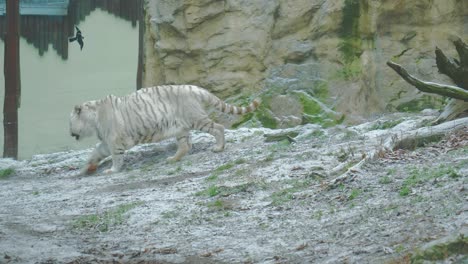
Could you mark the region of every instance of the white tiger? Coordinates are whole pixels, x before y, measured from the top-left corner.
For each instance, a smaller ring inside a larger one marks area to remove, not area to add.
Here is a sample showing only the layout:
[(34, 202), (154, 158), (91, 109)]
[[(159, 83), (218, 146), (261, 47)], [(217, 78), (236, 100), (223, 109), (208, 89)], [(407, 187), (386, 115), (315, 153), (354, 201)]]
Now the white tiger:
[(70, 116), (70, 133), (76, 140), (96, 134), (101, 142), (96, 145), (85, 167), (81, 170), (80, 174), (90, 173), (96, 170), (100, 161), (111, 154), (113, 166), (106, 173), (118, 172), (122, 168), (124, 151), (140, 143), (157, 142), (169, 137), (175, 136), (178, 143), (178, 148), (174, 156), (170, 157), (167, 161), (178, 161), (191, 149), (190, 130), (196, 129), (209, 133), (215, 137), (216, 143), (212, 150), (217, 153), (225, 148), (224, 127), (212, 121), (208, 116), (203, 106), (208, 103), (223, 112), (233, 114), (244, 114), (254, 110), (259, 106), (259, 101), (255, 100), (247, 107), (237, 107), (228, 104), (206, 90), (197, 86), (185, 85), (169, 85), (141, 89), (124, 97), (118, 97), (110, 95), (101, 100), (89, 101), (79, 105), (75, 106)]

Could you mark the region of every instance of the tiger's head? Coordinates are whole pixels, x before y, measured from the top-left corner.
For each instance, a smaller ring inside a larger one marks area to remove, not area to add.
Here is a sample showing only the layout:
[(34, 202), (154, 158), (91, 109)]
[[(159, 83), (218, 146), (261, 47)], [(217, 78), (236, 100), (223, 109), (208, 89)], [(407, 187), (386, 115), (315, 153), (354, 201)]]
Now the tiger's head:
[(96, 106), (93, 100), (80, 105), (76, 105), (72, 111), (70, 115), (70, 132), (71, 136), (76, 138), (77, 141), (83, 138), (93, 136), (96, 132), (96, 116), (97, 118), (96, 110)]

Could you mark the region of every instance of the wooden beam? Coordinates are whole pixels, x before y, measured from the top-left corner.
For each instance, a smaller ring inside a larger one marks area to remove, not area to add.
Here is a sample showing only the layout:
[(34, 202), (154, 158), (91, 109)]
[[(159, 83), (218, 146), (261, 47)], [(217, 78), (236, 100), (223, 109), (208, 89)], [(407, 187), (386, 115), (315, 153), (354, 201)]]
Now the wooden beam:
[(18, 110), (20, 98), (20, 71), (19, 48), (19, 31), (20, 19), (19, 10), (19, 1), (7, 1), (7, 10), (6, 14), (7, 22), (7, 31), (5, 43), (4, 60), (5, 89), (4, 108), (4, 117), (3, 121), (4, 127), (4, 148), (3, 157), (18, 158)]
[(144, 45), (145, 23), (145, 17), (144, 2), (143, 0), (139, 0), (137, 1), (138, 5), (138, 18), (139, 16), (138, 25), (139, 28), (138, 47), (137, 72), (136, 83), (136, 90), (138, 90), (142, 88), (143, 82), (143, 70), (144, 64), (143, 66), (144, 61), (143, 56), (144, 58)]

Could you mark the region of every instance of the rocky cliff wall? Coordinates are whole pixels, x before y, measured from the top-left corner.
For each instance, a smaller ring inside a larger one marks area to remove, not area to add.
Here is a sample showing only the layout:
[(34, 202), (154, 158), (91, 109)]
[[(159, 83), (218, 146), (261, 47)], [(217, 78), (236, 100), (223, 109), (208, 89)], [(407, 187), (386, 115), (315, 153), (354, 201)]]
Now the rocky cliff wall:
[[(456, 53), (448, 38), (452, 35), (458, 35), (466, 40), (468, 33), (468, 1), (461, 0), (256, 0), (146, 0), (145, 62), (144, 77), (145, 86), (161, 84), (194, 84), (203, 86), (223, 98), (240, 103), (254, 97), (262, 97), (264, 103), (260, 112), (255, 114), (253, 118), (268, 127), (290, 126), (308, 122), (330, 124), (342, 121), (343, 117), (352, 122), (387, 111), (410, 111), (438, 105), (442, 99), (421, 94), (404, 82), (384, 64), (390, 58), (406, 66), (412, 73), (426, 80), (450, 82), (447, 78), (438, 74), (434, 57), (434, 50), (437, 45), (451, 55)], [(239, 124), (250, 119), (252, 115), (235, 122)]]

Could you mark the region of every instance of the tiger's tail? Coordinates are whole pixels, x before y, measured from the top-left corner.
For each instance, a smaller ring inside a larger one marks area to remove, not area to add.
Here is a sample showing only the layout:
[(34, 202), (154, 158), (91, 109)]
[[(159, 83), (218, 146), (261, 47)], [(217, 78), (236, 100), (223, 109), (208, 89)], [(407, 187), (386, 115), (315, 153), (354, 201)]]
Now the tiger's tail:
[(213, 106), (220, 111), (225, 113), (238, 115), (242, 115), (256, 110), (260, 104), (262, 102), (258, 99), (256, 99), (252, 101), (249, 105), (244, 107), (236, 106), (229, 104), (225, 102), (221, 99), (204, 89), (200, 88), (198, 88), (196, 92), (200, 97), (199, 98), (204, 102), (209, 104)]
[(230, 114), (241, 115), (251, 112), (256, 110), (260, 104), (260, 101), (257, 99), (253, 100), (248, 106), (244, 107), (242, 107), (231, 105), (227, 103), (220, 99), (218, 99), (214, 106), (219, 110), (222, 112)]
[(217, 97), (213, 95), (211, 95), (215, 98), (212, 98), (212, 104), (213, 104), (215, 108), (224, 113), (232, 114), (237, 115), (242, 115), (256, 110), (260, 104), (261, 103), (259, 99), (256, 99), (251, 102), (248, 106), (242, 106), (242, 107), (229, 104), (225, 102)]

